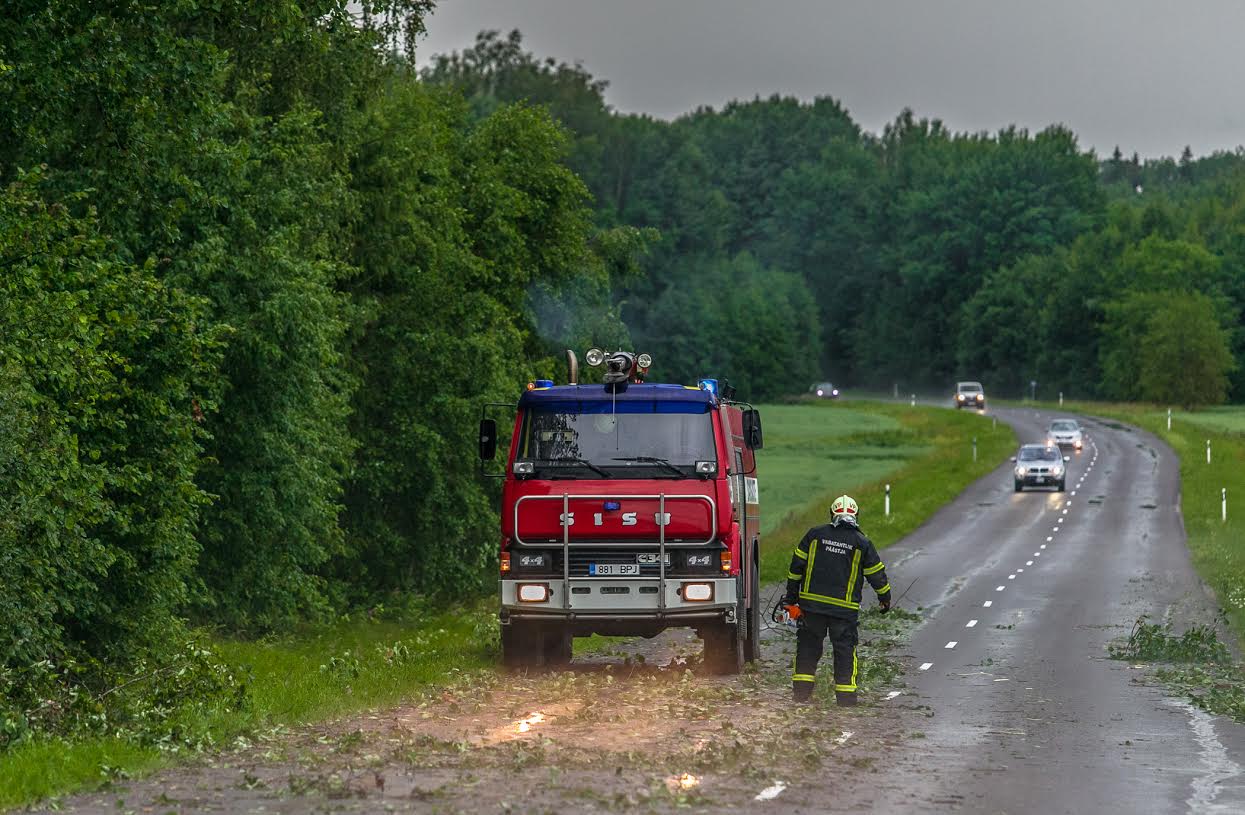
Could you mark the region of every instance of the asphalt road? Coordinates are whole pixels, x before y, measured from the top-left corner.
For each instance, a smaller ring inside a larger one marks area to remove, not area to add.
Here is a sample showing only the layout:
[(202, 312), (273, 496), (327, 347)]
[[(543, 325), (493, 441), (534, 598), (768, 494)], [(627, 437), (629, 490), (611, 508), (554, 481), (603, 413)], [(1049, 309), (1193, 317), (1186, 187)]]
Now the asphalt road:
[[(834, 795), (834, 811), (1032, 813), (1245, 813), (1245, 726), (1209, 716), (1141, 681), (1141, 669), (1107, 657), (1108, 642), (1128, 634), (1131, 622), (1143, 614), (1176, 622), (1213, 620), (1213, 603), (1190, 564), (1179, 505), (1179, 462), (1172, 451), (1152, 435), (1084, 418), (1092, 441), (1070, 464), (1067, 491), (1013, 491), (1008, 462), (974, 485), (912, 535), (883, 554), (893, 581), (901, 590), (915, 578), (904, 604), (923, 606), (926, 620), (910, 639), (906, 694), (894, 700), (926, 714), (916, 725), (924, 735), (886, 758), (884, 772), (839, 780)], [(1054, 413), (1002, 408), (991, 412), (1015, 427), (1022, 441), (1039, 441)]]

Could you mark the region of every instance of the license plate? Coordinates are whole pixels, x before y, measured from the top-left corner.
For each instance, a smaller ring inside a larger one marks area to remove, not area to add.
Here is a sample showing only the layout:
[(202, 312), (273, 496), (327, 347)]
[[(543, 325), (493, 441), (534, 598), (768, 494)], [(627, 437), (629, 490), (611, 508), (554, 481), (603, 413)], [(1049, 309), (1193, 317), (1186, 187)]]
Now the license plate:
[(615, 576), (619, 577), (632, 576), (639, 576), (641, 573), (639, 564), (589, 564), (589, 574), (592, 576)]
[(1045, 482), (1046, 478), (1045, 476), (1036, 476), (1034, 480), (1035, 480), (1036, 483), (1040, 484)]

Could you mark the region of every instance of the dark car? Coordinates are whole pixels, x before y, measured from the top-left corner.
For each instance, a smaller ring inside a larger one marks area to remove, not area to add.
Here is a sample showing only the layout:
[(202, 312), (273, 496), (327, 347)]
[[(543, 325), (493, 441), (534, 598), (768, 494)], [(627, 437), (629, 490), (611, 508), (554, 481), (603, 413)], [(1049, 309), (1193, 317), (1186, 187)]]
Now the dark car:
[(1022, 446), (1012, 460), (1015, 464), (1014, 473), (1014, 488), (1016, 492), (1022, 491), (1024, 487), (1041, 486), (1053, 486), (1059, 492), (1064, 492), (1066, 483), (1066, 469), (1065, 464), (1069, 459), (1061, 454), (1060, 450), (1057, 446), (1041, 444), (1027, 444)]
[(838, 398), (840, 394), (839, 390), (831, 383), (827, 382), (820, 382), (812, 385), (809, 390), (810, 394), (818, 398), (824, 398), (831, 399)]

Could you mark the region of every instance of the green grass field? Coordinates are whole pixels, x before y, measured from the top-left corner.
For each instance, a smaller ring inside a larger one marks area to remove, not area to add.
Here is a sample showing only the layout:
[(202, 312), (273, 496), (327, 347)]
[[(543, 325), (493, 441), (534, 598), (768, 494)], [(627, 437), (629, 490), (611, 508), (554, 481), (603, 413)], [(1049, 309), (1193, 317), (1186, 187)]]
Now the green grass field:
[[(243, 711), (218, 711), (184, 725), (211, 745), (226, 746), (239, 736), (251, 736), (278, 728), (406, 701), (427, 688), (447, 686), (470, 676), (478, 687), (482, 673), (490, 676), (496, 660), (493, 604), (478, 602), (468, 607), (434, 614), (418, 622), (349, 621), (275, 639), (248, 642), (225, 640), (216, 642), (223, 656), (246, 678), (252, 704)], [(96, 739), (72, 744), (55, 741), (34, 742), (0, 755), (0, 808), (11, 807), (149, 771), (174, 761), (178, 758), (155, 747), (114, 739)]]

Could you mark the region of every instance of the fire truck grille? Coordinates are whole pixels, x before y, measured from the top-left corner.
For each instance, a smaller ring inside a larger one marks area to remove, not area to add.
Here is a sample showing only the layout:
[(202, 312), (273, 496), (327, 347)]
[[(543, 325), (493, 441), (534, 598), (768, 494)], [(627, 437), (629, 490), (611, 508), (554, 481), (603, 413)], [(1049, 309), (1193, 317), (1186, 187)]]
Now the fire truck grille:
[[(572, 578), (593, 576), (592, 567), (639, 566), (638, 574), (631, 570), (625, 575), (597, 575), (602, 576), (659, 577), (656, 549), (647, 548), (640, 551), (616, 548), (574, 548), (570, 550), (569, 573)], [(702, 576), (716, 571), (719, 563), (719, 548), (704, 547), (695, 549), (666, 549), (666, 576)], [(563, 551), (555, 549), (543, 550), (543, 566), (524, 565), (518, 553), (512, 554), (512, 561), (517, 575), (560, 577), (563, 573)]]

